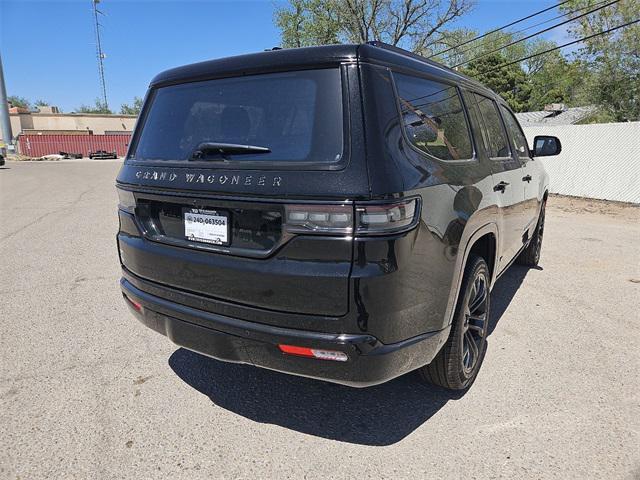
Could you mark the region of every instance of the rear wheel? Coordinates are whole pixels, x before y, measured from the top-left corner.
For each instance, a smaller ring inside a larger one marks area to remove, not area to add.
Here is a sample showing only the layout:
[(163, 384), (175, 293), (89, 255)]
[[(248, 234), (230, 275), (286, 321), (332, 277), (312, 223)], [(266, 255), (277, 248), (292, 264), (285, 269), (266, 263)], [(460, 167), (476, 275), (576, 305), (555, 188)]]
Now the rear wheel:
[(449, 338), (433, 361), (428, 365), (418, 370), (421, 377), (428, 382), (450, 389), (459, 390), (468, 388), (476, 377), (485, 354), (490, 307), (490, 298), (489, 285), (490, 279), (488, 266), (484, 259), (475, 255), (471, 255), (467, 262)]
[(526, 248), (522, 251), (516, 260), (516, 263), (529, 266), (537, 266), (539, 263), (542, 243), (544, 232), (544, 227), (546, 203), (545, 201), (541, 207), (537, 225), (534, 234)]

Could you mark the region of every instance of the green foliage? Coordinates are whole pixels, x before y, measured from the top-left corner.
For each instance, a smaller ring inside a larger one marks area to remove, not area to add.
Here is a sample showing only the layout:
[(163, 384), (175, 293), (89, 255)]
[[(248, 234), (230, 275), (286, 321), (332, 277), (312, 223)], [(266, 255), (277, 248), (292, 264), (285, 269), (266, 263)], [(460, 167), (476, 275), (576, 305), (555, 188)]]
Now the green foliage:
[(569, 106), (581, 106), (594, 104), (593, 99), (588, 96), (586, 90), (591, 78), (590, 73), (586, 65), (579, 61), (569, 61), (554, 51), (547, 56), (544, 63), (536, 70), (529, 74), (529, 82), (531, 86), (530, 109), (534, 111), (543, 109), (545, 105), (552, 103), (563, 103)]
[(139, 115), (142, 108), (143, 103), (143, 99), (139, 97), (135, 96), (132, 105), (126, 104), (126, 103), (121, 105), (120, 114), (127, 115)]
[(15, 107), (23, 108), (28, 109), (30, 108), (30, 102), (27, 98), (13, 95), (7, 97), (8, 102)]
[(519, 64), (514, 64), (507, 66), (502, 66), (509, 61), (504, 56), (496, 54), (491, 54), (469, 63), (461, 72), (476, 79), (503, 97), (515, 112), (521, 112), (529, 110), (529, 100), (531, 96), (531, 87), (527, 80), (527, 76)]
[(280, 7), (275, 14), (275, 23), (281, 29), (282, 47), (301, 47), (306, 46), (339, 43), (340, 22), (337, 15), (338, 3), (333, 0), (326, 1), (318, 0), (291, 0), (288, 7)]
[(78, 113), (103, 114), (111, 114), (113, 113), (109, 108), (107, 104), (103, 102), (98, 98), (96, 98), (93, 106), (88, 106), (83, 104), (75, 110)]
[(50, 103), (44, 100), (40, 99), (39, 99), (34, 102), (34, 106), (38, 107), (45, 106), (50, 106)]
[(473, 0), (289, 0), (287, 5), (278, 8), (275, 13), (275, 23), (281, 29), (282, 47), (298, 47), (346, 42), (361, 43), (373, 40), (378, 40), (395, 45), (405, 45), (415, 50), (422, 49), (434, 42), (441, 34), (445, 26), (470, 10)]
[[(436, 59), (450, 66), (461, 65), (461, 71), (493, 89), (505, 98), (515, 111), (542, 110), (548, 103), (583, 104), (589, 101), (578, 95), (588, 74), (577, 62), (569, 62), (557, 51), (535, 56), (520, 63), (496, 70), (501, 65), (540, 53), (555, 47), (555, 43), (544, 39), (536, 39), (515, 43), (523, 35), (506, 32), (496, 32), (471, 43), (455, 48), (443, 54), (436, 54)], [(443, 51), (477, 37), (479, 32), (467, 30), (446, 31), (442, 43), (434, 47), (436, 51)]]
[[(618, 121), (640, 120), (640, 44), (640, 24), (636, 23), (606, 35), (601, 35), (585, 41), (582, 48), (577, 52), (577, 56), (587, 67), (592, 76), (585, 86), (587, 97), (599, 106), (605, 117)], [(570, 23), (569, 34), (576, 38), (582, 38), (632, 21), (640, 18), (640, 3), (636, 0), (621, 0), (615, 4)], [(572, 0), (560, 7), (563, 12), (583, 7), (592, 6), (597, 2), (592, 0)]]
[[(493, 33), (482, 38), (464, 45), (460, 45), (480, 35), (477, 31), (465, 29), (456, 29), (444, 32), (438, 42), (433, 44), (426, 51), (418, 52), (427, 56), (435, 55), (436, 60), (449, 66), (464, 64), (480, 57), (493, 54), (500, 54), (506, 62), (513, 61), (527, 56), (529, 45), (524, 42), (516, 43), (505, 48), (503, 48), (523, 36), (501, 31)], [(444, 55), (436, 53), (448, 50)]]

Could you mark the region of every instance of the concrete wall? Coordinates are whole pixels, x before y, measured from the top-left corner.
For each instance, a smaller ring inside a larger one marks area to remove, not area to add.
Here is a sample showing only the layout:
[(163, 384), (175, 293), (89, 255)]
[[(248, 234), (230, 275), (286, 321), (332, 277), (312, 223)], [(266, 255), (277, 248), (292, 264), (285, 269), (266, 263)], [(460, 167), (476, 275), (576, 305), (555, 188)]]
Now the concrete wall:
[(16, 136), (25, 129), (48, 130), (92, 130), (94, 134), (103, 134), (107, 131), (118, 131), (129, 132), (133, 130), (137, 117), (130, 115), (74, 114), (26, 113), (28, 114), (10, 114), (10, 118), (13, 135)]
[(553, 135), (558, 137), (562, 144), (562, 152), (557, 157), (541, 157), (550, 178), (550, 192), (567, 195), (635, 203), (640, 204), (640, 122), (530, 127), (523, 128), (530, 144), (533, 145), (533, 138), (537, 135)]

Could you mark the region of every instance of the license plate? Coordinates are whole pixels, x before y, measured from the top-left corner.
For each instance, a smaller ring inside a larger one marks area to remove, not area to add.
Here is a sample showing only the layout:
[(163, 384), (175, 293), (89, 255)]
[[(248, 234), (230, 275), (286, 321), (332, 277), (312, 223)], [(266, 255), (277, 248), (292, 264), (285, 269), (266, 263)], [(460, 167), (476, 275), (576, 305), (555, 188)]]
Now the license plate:
[(229, 241), (229, 216), (228, 212), (210, 210), (196, 209), (184, 209), (184, 218), (185, 238), (191, 241), (200, 242), (218, 245), (228, 245)]

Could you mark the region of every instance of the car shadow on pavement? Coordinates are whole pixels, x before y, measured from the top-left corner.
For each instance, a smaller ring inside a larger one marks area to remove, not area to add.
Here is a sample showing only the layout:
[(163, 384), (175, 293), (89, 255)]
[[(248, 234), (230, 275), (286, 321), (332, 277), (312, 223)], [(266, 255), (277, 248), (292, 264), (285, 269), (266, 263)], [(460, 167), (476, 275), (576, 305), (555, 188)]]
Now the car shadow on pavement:
[[(286, 428), (315, 436), (357, 444), (380, 446), (390, 445), (400, 441), (428, 420), (450, 401), (460, 399), (466, 392), (455, 392), (420, 383), (416, 373), (407, 374), (384, 384), (363, 389), (358, 389), (306, 378), (293, 376), (251, 366), (221, 362), (180, 347), (169, 358), (169, 365), (179, 378), (196, 390), (205, 395), (216, 405), (257, 422), (279, 425)], [(514, 266), (499, 280), (492, 294), (492, 313), (489, 328), (489, 334), (493, 331), (528, 272), (527, 268)]]
[(408, 435), (430, 418), (450, 400), (460, 398), (462, 394), (431, 386), (420, 384), (415, 373), (406, 375), (381, 385), (360, 389), (280, 373), (247, 365), (224, 363), (188, 350), (181, 348), (173, 353), (169, 360), (169, 365), (180, 378), (192, 387), (210, 398), (213, 403), (232, 412), (257, 422), (272, 424), (315, 436), (357, 444), (381, 446), (394, 444)]
[(541, 271), (543, 267), (530, 267), (514, 264), (508, 268), (495, 284), (492, 290), (491, 297), (491, 313), (488, 328), (488, 337), (493, 332), (519, 289), (528, 273), (532, 269)]

